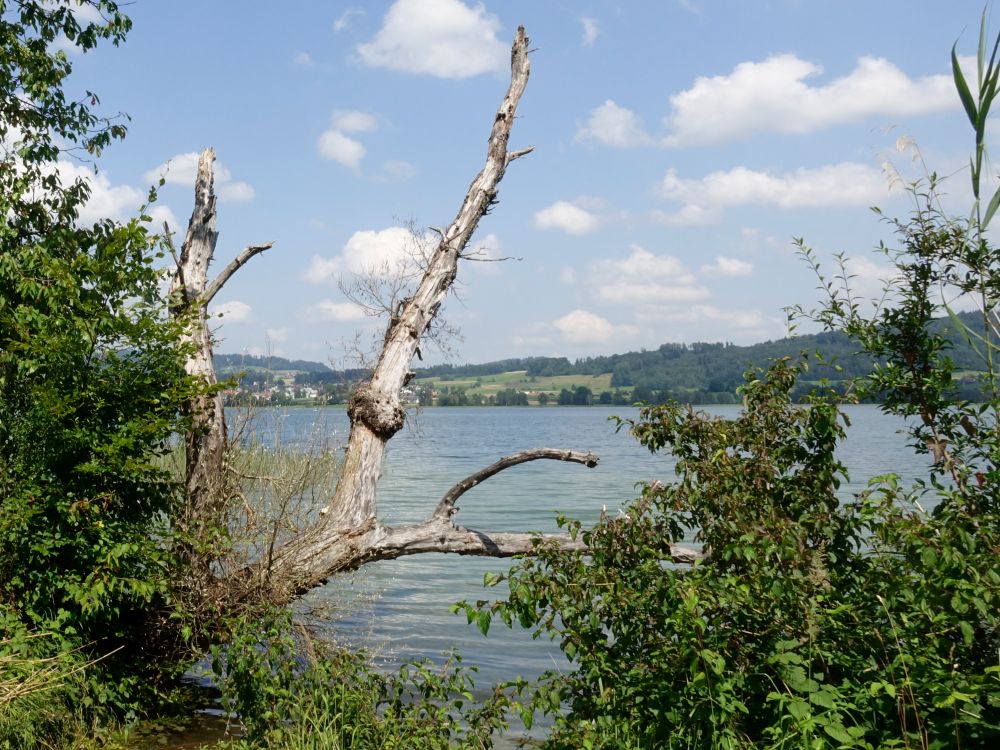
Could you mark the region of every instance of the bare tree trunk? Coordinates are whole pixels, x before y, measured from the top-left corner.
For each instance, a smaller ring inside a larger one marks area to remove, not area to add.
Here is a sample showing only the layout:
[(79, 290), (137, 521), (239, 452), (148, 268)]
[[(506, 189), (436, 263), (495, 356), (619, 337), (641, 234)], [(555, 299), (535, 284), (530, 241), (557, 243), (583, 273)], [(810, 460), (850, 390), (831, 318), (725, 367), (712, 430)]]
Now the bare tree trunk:
[[(528, 450), (505, 458), (465, 479), (446, 493), (424, 523), (389, 528), (378, 523), (376, 491), (386, 444), (405, 424), (400, 391), (414, 376), (409, 367), (420, 342), (456, 279), (459, 260), (482, 217), (496, 201), (497, 188), (509, 163), (533, 150), (508, 151), (508, 141), (518, 103), (529, 79), (528, 38), (519, 27), (512, 49), (510, 86), (495, 116), (484, 167), (472, 182), (457, 215), (447, 229), (439, 230), (440, 238), (415, 292), (389, 320), (382, 349), (370, 380), (358, 387), (348, 407), (351, 428), (340, 476), (330, 504), (319, 513), (314, 524), (268, 552), (252, 566), (212, 585), (218, 595), (246, 604), (260, 597), (272, 604), (285, 603), (326, 581), (332, 575), (370, 562), (426, 552), (440, 552), (501, 557), (530, 553), (540, 539), (557, 539), (570, 548), (581, 549), (583, 543), (564, 534), (496, 533), (463, 528), (453, 522), (457, 499), (470, 488), (505, 469), (529, 461), (543, 459), (568, 461), (594, 467), (599, 459), (593, 454), (546, 448)], [(206, 306), (234, 271), (271, 244), (248, 247), (210, 284), (207, 275), (217, 238), (212, 172), (214, 152), (207, 150), (201, 157), (195, 191), (195, 207), (173, 281), (174, 315), (189, 316), (185, 345), (190, 347), (187, 369), (210, 387), (216, 384)], [(220, 525), (226, 502), (226, 431), (220, 394), (212, 390), (188, 403), (193, 426), (187, 437), (187, 513), (183, 524), (198, 542)], [(671, 550), (676, 561), (692, 562), (699, 553), (677, 548)]]
[(218, 239), (213, 167), (215, 151), (207, 148), (200, 156), (195, 187), (195, 204), (182, 248), (171, 282), (171, 314), (185, 323), (185, 332), (180, 343), (186, 354), (185, 370), (200, 381), (203, 392), (191, 398), (184, 406), (184, 411), (191, 421), (185, 444), (185, 508), (181, 523), (182, 530), (189, 535), (189, 543), (193, 549), (205, 541), (208, 534), (219, 526), (231, 490), (225, 464), (227, 437), (222, 395), (216, 387), (218, 383), (214, 366), (212, 336), (208, 323), (207, 305), (229, 278), (253, 256), (270, 248), (273, 243), (251, 246), (245, 249), (209, 284), (208, 273)]
[[(527, 460), (556, 459), (596, 466), (596, 455), (541, 448), (504, 459), (457, 485), (442, 499), (431, 516), (422, 524), (400, 527), (384, 527), (377, 520), (376, 484), (381, 472), (386, 442), (401, 429), (405, 421), (399, 391), (414, 377), (409, 367), (422, 337), (455, 281), (459, 260), (479, 222), (497, 199), (497, 188), (509, 163), (533, 150), (508, 151), (508, 142), (517, 107), (529, 78), (528, 39), (522, 26), (518, 31), (512, 47), (510, 85), (496, 115), (488, 144), (485, 166), (473, 180), (458, 213), (446, 230), (438, 230), (441, 236), (418, 287), (388, 324), (384, 344), (370, 380), (359, 387), (348, 406), (351, 428), (341, 473), (332, 502), (314, 526), (269, 553), (253, 571), (246, 571), (269, 591), (269, 597), (276, 602), (287, 601), (322, 583), (334, 573), (356, 568), (368, 562), (431, 551), (499, 557), (528, 553), (542, 535), (531, 533), (495, 533), (466, 529), (452, 522), (457, 497), (470, 487), (505, 468)], [(698, 554), (678, 548), (675, 559), (689, 561)], [(579, 549), (581, 544), (564, 535), (547, 535)]]

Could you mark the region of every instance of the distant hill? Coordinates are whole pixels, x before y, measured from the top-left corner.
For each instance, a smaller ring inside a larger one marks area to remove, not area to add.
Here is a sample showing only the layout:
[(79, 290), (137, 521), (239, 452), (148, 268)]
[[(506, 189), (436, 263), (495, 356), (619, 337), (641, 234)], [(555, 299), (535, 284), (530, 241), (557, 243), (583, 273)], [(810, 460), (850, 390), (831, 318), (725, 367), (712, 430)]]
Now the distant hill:
[(302, 360), (290, 360), (283, 357), (273, 356), (256, 356), (244, 354), (218, 354), (214, 356), (215, 367), (220, 374), (228, 375), (250, 370), (286, 371), (316, 373), (334, 372), (324, 363)]
[[(643, 393), (653, 392), (678, 398), (709, 394), (733, 394), (743, 382), (743, 374), (748, 367), (764, 367), (770, 360), (803, 352), (816, 353), (839, 367), (839, 371), (827, 366), (816, 366), (809, 372), (808, 379), (838, 381), (867, 374), (873, 363), (870, 357), (858, 353), (858, 348), (844, 333), (824, 332), (774, 340), (746, 346), (721, 343), (664, 344), (655, 349), (571, 360), (564, 357), (539, 357), (513, 358), (478, 364), (445, 364), (417, 369), (415, 386), (423, 379), (433, 378), (443, 382), (480, 378), (521, 371), (529, 378), (610, 375), (610, 389), (638, 389)], [(214, 358), (221, 375), (258, 370), (297, 372), (296, 383), (342, 382), (361, 379), (368, 374), (362, 370), (335, 371), (322, 363), (273, 357), (221, 354)], [(954, 343), (949, 352), (958, 374), (983, 370), (982, 358), (952, 328), (950, 320), (942, 319), (936, 322), (939, 332)], [(964, 323), (975, 325), (976, 316), (963, 313)]]

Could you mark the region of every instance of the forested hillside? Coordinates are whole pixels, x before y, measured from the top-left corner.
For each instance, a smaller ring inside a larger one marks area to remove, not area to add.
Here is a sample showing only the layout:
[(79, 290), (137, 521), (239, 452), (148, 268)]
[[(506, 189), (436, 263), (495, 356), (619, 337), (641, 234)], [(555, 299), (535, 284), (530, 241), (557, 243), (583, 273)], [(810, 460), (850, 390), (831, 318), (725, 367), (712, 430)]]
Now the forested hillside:
[[(806, 353), (819, 353), (826, 364), (815, 365), (798, 386), (795, 393), (800, 396), (822, 380), (837, 382), (869, 374), (874, 360), (841, 332), (826, 332), (791, 337), (744, 346), (727, 343), (666, 343), (655, 349), (570, 360), (565, 357), (510, 358), (487, 363), (462, 365), (444, 364), (418, 369), (413, 387), (419, 390), (421, 386), (439, 389), (453, 383), (462, 388), (483, 387), (481, 380), (508, 373), (524, 373), (509, 387), (542, 392), (553, 390), (552, 404), (565, 383), (552, 380), (573, 376), (583, 379), (610, 375), (610, 382), (602, 386), (618, 398), (609, 398), (605, 403), (657, 402), (672, 399), (702, 403), (733, 403), (747, 368), (762, 368), (774, 360)], [(343, 386), (363, 379), (368, 371), (357, 369), (336, 372), (323, 363), (273, 357), (226, 354), (215, 357), (219, 372), (231, 377), (243, 374), (240, 382), (245, 388), (259, 381), (262, 388), (281, 378), (300, 386)], [(983, 369), (983, 358), (962, 334), (956, 334), (950, 319), (936, 319), (931, 330), (950, 342), (948, 349), (964, 396), (973, 398), (975, 374)], [(970, 326), (974, 316), (965, 312), (957, 317)], [(598, 401), (599, 390), (593, 391), (593, 403)]]

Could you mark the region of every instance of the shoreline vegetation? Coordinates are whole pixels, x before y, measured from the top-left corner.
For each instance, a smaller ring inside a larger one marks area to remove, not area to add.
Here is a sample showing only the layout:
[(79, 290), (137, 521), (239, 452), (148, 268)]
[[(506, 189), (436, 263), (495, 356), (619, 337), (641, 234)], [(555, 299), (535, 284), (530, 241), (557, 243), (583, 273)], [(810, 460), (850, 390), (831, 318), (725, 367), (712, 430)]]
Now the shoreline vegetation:
[[(0, 750), (143, 748), (142, 721), (168, 722), (194, 708), (181, 676), (194, 664), (209, 662), (225, 715), (240, 723), (240, 734), (217, 746), (233, 750), (439, 750), (488, 748), (519, 719), (524, 728), (550, 722), (535, 744), (544, 750), (779, 750), (974, 749), (1000, 747), (1000, 253), (989, 232), (1000, 198), (987, 167), (987, 116), (1000, 90), (1000, 36), (991, 44), (984, 12), (972, 87), (954, 48), (951, 57), (956, 92), (975, 133), (969, 212), (945, 215), (936, 173), (910, 184), (911, 214), (889, 220), (894, 246), (881, 248), (893, 269), (882, 304), (871, 310), (852, 293), (845, 258), (835, 257), (832, 273), (801, 240), (798, 253), (819, 281), (819, 307), (793, 313), (825, 330), (821, 357), (776, 349), (758, 366), (729, 344), (680, 346), (602, 358), (495, 363), (498, 371), (425, 370), (438, 403), (494, 388), (493, 404), (525, 383), (559, 385), (556, 401), (619, 392), (654, 403), (618, 424), (648, 451), (674, 457), (672, 479), (638, 484), (637, 497), (592, 524), (560, 516), (558, 534), (467, 529), (454, 519), (460, 494), (507, 467), (540, 457), (595, 467), (595, 454), (549, 449), (519, 451), (453, 485), (422, 523), (383, 525), (375, 495), (387, 443), (406, 423), (397, 396), (480, 218), (497, 203), (497, 186), (508, 165), (531, 151), (506, 148), (528, 72), (529, 38), (521, 26), (513, 43), (511, 85), (493, 120), (486, 161), (452, 226), (443, 230), (414, 294), (393, 306), (375, 376), (350, 396), (351, 430), (345, 455), (316, 446), (284, 453), (247, 450), (228, 438), (212, 361), (207, 305), (212, 295), (260, 246), (250, 246), (206, 286), (216, 233), (211, 149), (199, 158), (195, 213), (179, 256), (145, 210), (129, 222), (79, 220), (92, 188), (82, 179), (59, 181), (58, 161), (67, 148), (97, 157), (127, 132), (123, 117), (99, 117), (97, 96), (73, 97), (64, 91), (74, 58), (61, 48), (123, 43), (132, 23), (113, 0), (17, 0), (0, 13), (0, 130), (17, 148), (0, 149), (0, 580)], [(484, 598), (452, 606), (481, 632), (518, 626), (557, 645), (567, 659), (541, 675), (473, 691), (473, 673), (455, 652), (443, 663), (415, 661), (383, 673), (367, 654), (324, 641), (310, 630), (304, 594), (370, 562), (432, 551), (514, 558), (507, 572), (486, 574)], [(908, 443), (928, 464), (912, 485), (892, 473), (875, 476), (849, 501), (839, 495), (849, 476), (837, 453), (851, 419), (842, 406), (871, 398), (907, 424)], [(701, 392), (740, 398), (739, 415), (723, 419), (685, 406)], [(161, 270), (172, 256), (179, 285), (168, 295)], [(976, 311), (963, 318), (948, 307), (957, 300)], [(164, 463), (183, 448), (184, 466)]]

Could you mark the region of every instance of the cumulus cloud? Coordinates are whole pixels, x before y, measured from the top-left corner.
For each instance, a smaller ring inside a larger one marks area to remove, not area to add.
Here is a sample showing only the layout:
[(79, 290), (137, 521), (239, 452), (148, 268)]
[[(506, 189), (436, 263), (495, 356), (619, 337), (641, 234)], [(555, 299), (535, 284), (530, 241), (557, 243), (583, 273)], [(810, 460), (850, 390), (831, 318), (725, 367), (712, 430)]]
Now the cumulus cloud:
[(181, 224), (168, 205), (158, 204), (149, 208), (148, 214), (152, 219), (152, 223), (153, 231), (160, 232), (165, 222), (172, 231), (180, 229), (184, 229), (186, 225)]
[[(329, 258), (314, 256), (303, 277), (307, 282), (320, 283), (338, 279), (342, 274), (349, 273), (380, 276), (414, 272), (417, 266), (416, 259), (422, 248), (432, 245), (437, 239), (435, 235), (425, 234), (416, 236), (406, 227), (391, 227), (383, 230), (364, 230), (355, 232), (347, 241), (339, 255)], [(489, 240), (489, 235), (484, 242)]]
[(730, 170), (714, 172), (700, 179), (686, 179), (679, 177), (674, 169), (669, 169), (659, 187), (660, 194), (668, 200), (682, 205), (677, 213), (659, 215), (664, 222), (686, 225), (701, 225), (720, 220), (724, 208), (752, 204), (775, 206), (786, 209), (849, 206), (867, 206), (884, 198), (890, 189), (887, 180), (879, 170), (864, 164), (846, 162), (817, 168), (801, 168), (781, 174), (772, 174), (740, 166)]
[(295, 55), (293, 59), (293, 63), (304, 67), (314, 67), (315, 63), (311, 57), (307, 52), (302, 51)]
[(583, 17), (580, 19), (583, 29), (583, 33), (581, 45), (586, 48), (592, 47), (599, 35), (599, 26), (595, 19), (588, 17)]
[(588, 284), (594, 297), (604, 302), (621, 304), (666, 303), (686, 303), (707, 298), (710, 292), (698, 283), (695, 275), (688, 270), (678, 258), (668, 255), (657, 255), (633, 243), (627, 257), (619, 259), (608, 259), (593, 261), (588, 266)]
[[(200, 155), (197, 151), (178, 154), (144, 174), (144, 179), (151, 183), (163, 178), (166, 184), (173, 184), (194, 187)], [(214, 167), (215, 186), (220, 202), (244, 202), (252, 200), (255, 194), (254, 188), (247, 182), (233, 180), (232, 173), (221, 162), (216, 161)]]
[(353, 170), (359, 170), (361, 161), (368, 151), (361, 142), (347, 135), (374, 131), (378, 125), (377, 117), (369, 113), (356, 110), (335, 110), (332, 115), (330, 128), (323, 132), (317, 142), (317, 148), (323, 157), (341, 164)]
[(557, 229), (572, 235), (583, 235), (596, 231), (600, 225), (600, 219), (594, 214), (579, 205), (561, 200), (537, 212), (534, 217), (534, 225), (541, 229)]
[(508, 48), (495, 36), (500, 28), (499, 20), (480, 3), (470, 7), (459, 0), (396, 0), (384, 17), (382, 26), (372, 40), (357, 46), (359, 57), (366, 65), (415, 74), (421, 74), (450, 79), (463, 79), (484, 73), (501, 71), (508, 58)]
[(757, 310), (727, 310), (718, 308), (710, 304), (697, 304), (688, 306), (668, 308), (650, 308), (640, 309), (637, 313), (637, 320), (652, 325), (661, 325), (665, 321), (675, 323), (692, 323), (703, 324), (707, 322), (724, 323), (727, 330), (738, 329), (744, 331), (753, 331), (772, 330), (774, 326)]
[(211, 316), (222, 318), (224, 323), (242, 323), (250, 320), (252, 316), (252, 309), (250, 305), (238, 300), (231, 301), (212, 306), (210, 312)]
[(331, 119), (331, 123), (333, 127), (344, 132), (353, 133), (367, 132), (375, 130), (377, 126), (377, 118), (373, 115), (366, 112), (355, 110), (335, 110), (332, 115)]
[(336, 280), (342, 272), (342, 263), (340, 257), (329, 258), (329, 259), (318, 256), (313, 256), (309, 267), (303, 275), (304, 280), (314, 283), (321, 283), (332, 280)]
[(564, 340), (570, 343), (586, 344), (605, 343), (615, 340), (620, 340), (634, 337), (639, 332), (635, 326), (627, 325), (614, 325), (604, 318), (579, 308), (552, 322), (553, 326), (557, 329)]
[(91, 191), (89, 199), (80, 211), (79, 221), (84, 224), (92, 223), (104, 218), (121, 219), (130, 214), (135, 214), (146, 200), (146, 194), (136, 188), (126, 185), (112, 185), (105, 173), (101, 172), (95, 173), (90, 169), (82, 165), (65, 161), (59, 161), (56, 168), (60, 179), (65, 186), (80, 178), (88, 183)]
[(317, 147), (320, 153), (324, 158), (334, 161), (352, 169), (357, 170), (367, 151), (363, 144), (336, 129), (331, 129), (324, 132), (320, 137), (317, 143)]
[(348, 322), (360, 320), (365, 317), (364, 310), (352, 303), (343, 303), (330, 300), (324, 300), (306, 309), (305, 318), (310, 321), (329, 322)]
[(704, 145), (745, 139), (757, 132), (808, 133), (839, 123), (854, 122), (873, 116), (907, 116), (939, 111), (958, 106), (950, 75), (933, 75), (913, 80), (885, 58), (861, 57), (851, 72), (824, 85), (810, 85), (808, 79), (821, 75), (822, 67), (792, 54), (782, 54), (757, 62), (740, 62), (729, 75), (697, 78), (692, 87), (670, 97), (671, 113), (664, 119), (669, 132), (663, 144), (673, 147)]
[(591, 111), (587, 122), (578, 128), (575, 140), (594, 140), (609, 146), (624, 148), (652, 144), (653, 140), (645, 130), (639, 117), (629, 109), (617, 105), (614, 101), (610, 99)]
[(218, 196), (220, 201), (225, 202), (250, 202), (255, 196), (255, 190), (250, 184), (244, 181), (223, 182), (218, 188)]
[(746, 276), (753, 272), (753, 264), (739, 259), (722, 256), (716, 256), (715, 262), (711, 264), (706, 264), (701, 267), (701, 272), (705, 274), (724, 276)]

